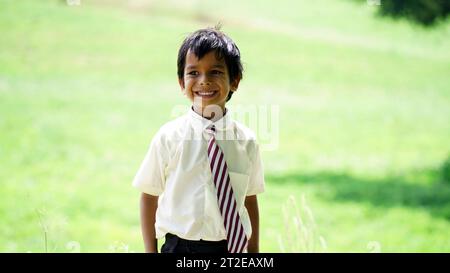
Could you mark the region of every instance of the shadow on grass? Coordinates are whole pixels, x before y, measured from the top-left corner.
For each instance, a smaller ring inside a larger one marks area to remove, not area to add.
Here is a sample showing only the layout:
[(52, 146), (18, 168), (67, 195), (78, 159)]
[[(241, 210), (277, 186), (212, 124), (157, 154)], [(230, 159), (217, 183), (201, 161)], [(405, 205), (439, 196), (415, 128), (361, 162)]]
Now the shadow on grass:
[(280, 185), (285, 184), (296, 184), (300, 185), (315, 184), (323, 194), (322, 198), (333, 200), (340, 202), (360, 202), (369, 203), (374, 206), (390, 208), (395, 207), (408, 207), (428, 210), (432, 216), (443, 218), (450, 221), (450, 185), (434, 181), (437, 176), (435, 172), (431, 171), (422, 171), (415, 174), (410, 174), (406, 176), (398, 176), (386, 177), (379, 179), (367, 178), (354, 176), (344, 173), (339, 173), (323, 172), (310, 174), (294, 173), (279, 176), (275, 175), (266, 175), (267, 180)]

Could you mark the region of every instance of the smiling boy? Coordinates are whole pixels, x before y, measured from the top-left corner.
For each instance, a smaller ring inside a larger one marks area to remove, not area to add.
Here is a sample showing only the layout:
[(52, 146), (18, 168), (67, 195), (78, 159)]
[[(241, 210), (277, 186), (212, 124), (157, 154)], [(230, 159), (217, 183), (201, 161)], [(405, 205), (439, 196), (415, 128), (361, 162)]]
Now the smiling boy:
[(162, 253), (224, 253), (259, 252), (259, 218), (257, 194), (264, 192), (264, 178), (262, 161), (254, 133), (249, 129), (231, 118), (226, 105), (238, 88), (242, 75), (242, 67), (239, 49), (231, 39), (218, 29), (208, 28), (199, 30), (189, 35), (183, 42), (178, 53), (178, 79), (182, 92), (192, 103), (192, 107), (185, 115), (162, 126), (153, 138), (149, 149), (133, 181), (133, 185), (141, 191), (141, 226), (146, 252), (158, 253), (157, 240), (165, 237), (165, 242), (161, 249)]

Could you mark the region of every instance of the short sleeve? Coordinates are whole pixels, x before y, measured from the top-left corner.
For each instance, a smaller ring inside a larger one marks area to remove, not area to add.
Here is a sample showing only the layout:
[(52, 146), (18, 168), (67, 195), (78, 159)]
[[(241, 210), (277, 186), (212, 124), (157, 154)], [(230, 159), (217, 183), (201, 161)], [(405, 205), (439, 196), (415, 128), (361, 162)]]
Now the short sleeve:
[(253, 151), (253, 156), (250, 158), (253, 158), (250, 173), (249, 184), (247, 192), (247, 196), (255, 195), (264, 192), (265, 188), (264, 174), (263, 165), (262, 159), (260, 154), (259, 145), (258, 145), (255, 140), (255, 147)]
[(164, 147), (162, 141), (161, 136), (158, 132), (153, 139), (143, 161), (140, 166), (138, 171), (134, 178), (132, 185), (137, 188), (141, 191), (148, 194), (155, 196), (159, 196), (164, 191), (165, 179), (165, 169), (167, 165), (165, 158), (166, 156), (164, 153)]

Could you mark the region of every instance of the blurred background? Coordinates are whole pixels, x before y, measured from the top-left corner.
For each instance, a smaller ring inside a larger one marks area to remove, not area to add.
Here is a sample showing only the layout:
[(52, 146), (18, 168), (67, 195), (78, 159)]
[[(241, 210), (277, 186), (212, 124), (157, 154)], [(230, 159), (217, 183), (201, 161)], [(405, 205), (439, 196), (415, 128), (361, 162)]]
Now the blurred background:
[(450, 23), (448, 19), (448, 1), (326, 0), (241, 1), (49, 0), (0, 0), (0, 252), (143, 252), (139, 220), (139, 192), (130, 185), (154, 134), (162, 124), (173, 118), (172, 111), (175, 105), (190, 105), (179, 89), (176, 73), (177, 50), (185, 36), (199, 28), (222, 24), (222, 30), (235, 40), (241, 51), (245, 72), (238, 93), (233, 96), (230, 105), (246, 105), (279, 106), (277, 148), (262, 150), (266, 177), (266, 192), (260, 196), (260, 252), (450, 252)]

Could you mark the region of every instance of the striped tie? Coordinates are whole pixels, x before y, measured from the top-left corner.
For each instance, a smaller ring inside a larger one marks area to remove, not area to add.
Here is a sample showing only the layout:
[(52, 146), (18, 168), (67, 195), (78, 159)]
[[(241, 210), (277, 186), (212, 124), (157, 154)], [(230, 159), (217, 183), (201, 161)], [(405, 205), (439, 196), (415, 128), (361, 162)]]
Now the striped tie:
[(237, 208), (236, 200), (230, 182), (230, 178), (227, 169), (227, 165), (225, 161), (223, 152), (217, 144), (215, 138), (215, 134), (216, 130), (214, 125), (212, 125), (205, 130), (211, 135), (208, 145), (208, 156), (213, 179), (215, 185), (218, 201), (219, 208), (223, 219), (224, 225), (227, 235), (227, 244), (229, 253), (242, 253), (246, 249), (248, 240), (243, 227)]

